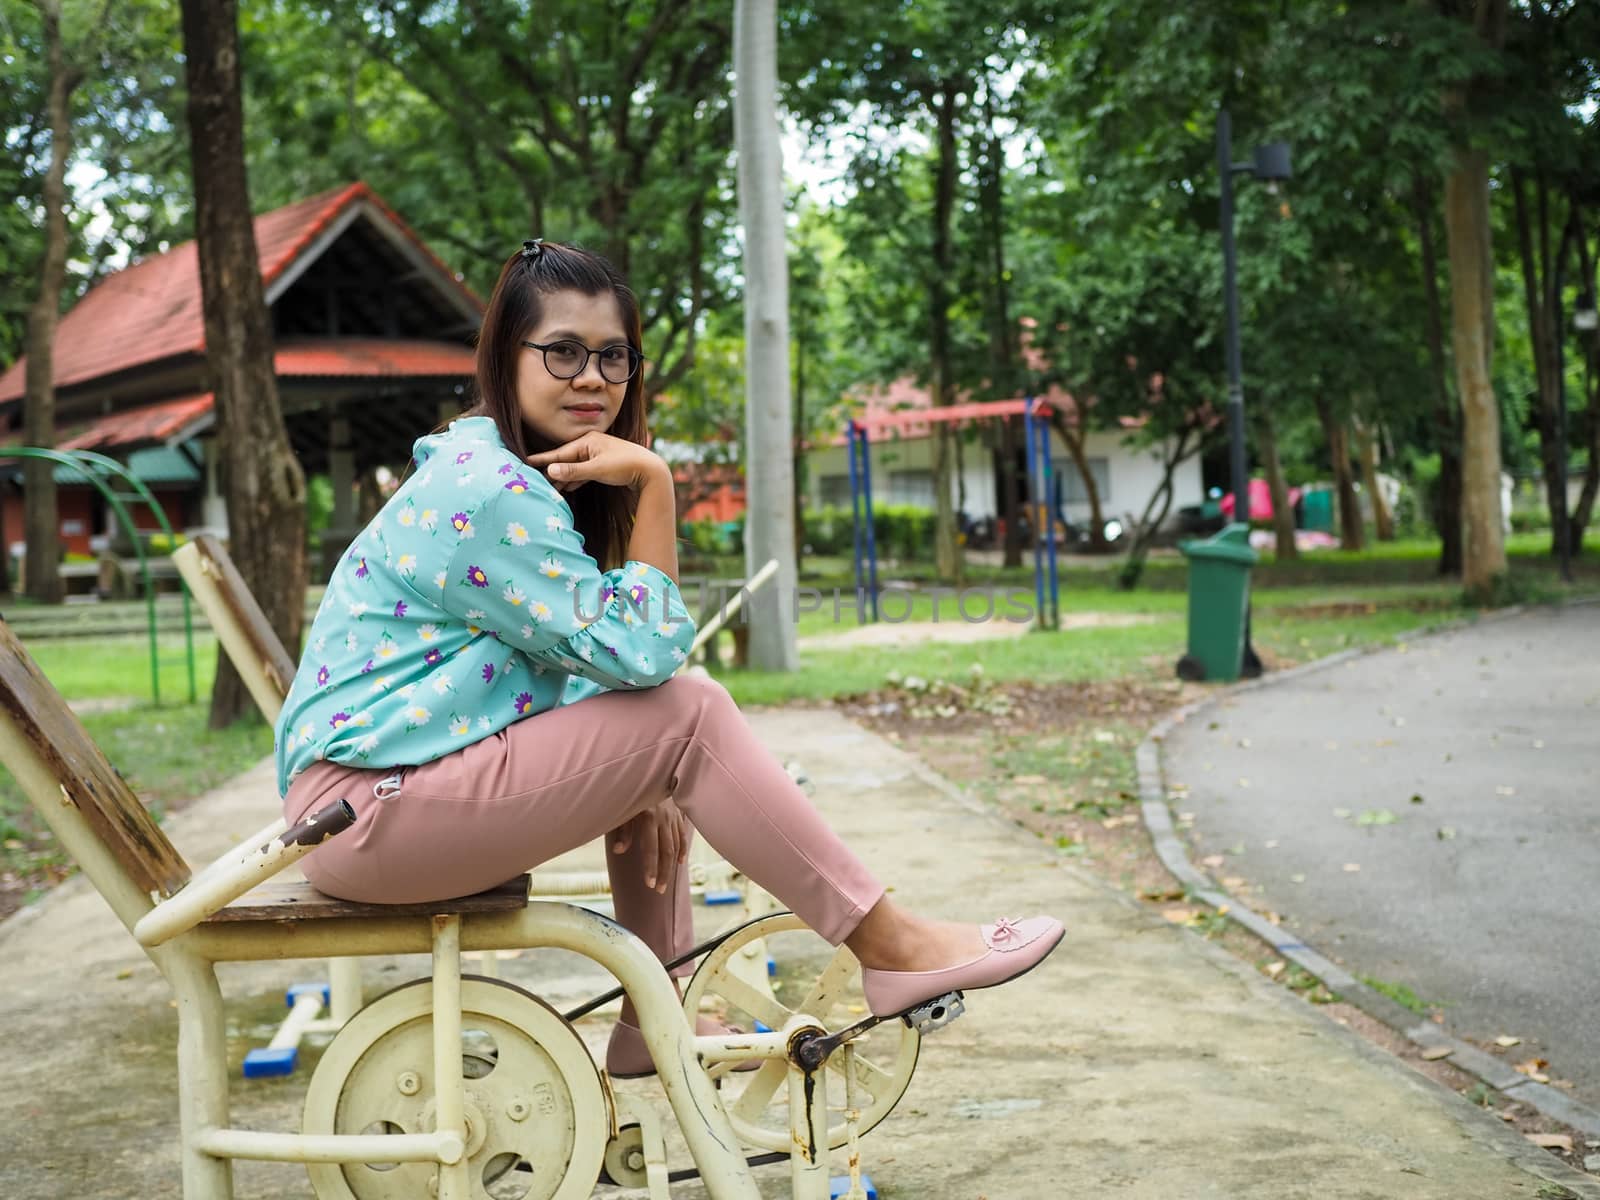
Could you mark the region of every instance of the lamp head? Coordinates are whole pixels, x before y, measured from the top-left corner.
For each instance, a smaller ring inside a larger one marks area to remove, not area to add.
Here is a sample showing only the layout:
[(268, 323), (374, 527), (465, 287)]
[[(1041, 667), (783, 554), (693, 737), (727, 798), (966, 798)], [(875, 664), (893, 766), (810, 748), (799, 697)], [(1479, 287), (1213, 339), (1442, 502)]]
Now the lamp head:
[(1292, 177), (1290, 147), (1288, 143), (1279, 141), (1269, 143), (1256, 147), (1253, 154), (1252, 174), (1258, 179), (1270, 182), (1286, 181)]

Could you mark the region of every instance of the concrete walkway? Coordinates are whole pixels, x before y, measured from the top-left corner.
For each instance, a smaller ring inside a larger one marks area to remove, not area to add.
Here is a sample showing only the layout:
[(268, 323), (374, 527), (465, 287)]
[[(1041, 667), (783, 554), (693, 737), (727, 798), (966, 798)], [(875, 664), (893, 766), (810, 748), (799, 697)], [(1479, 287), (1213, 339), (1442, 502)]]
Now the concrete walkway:
[[(800, 759), (817, 785), (816, 802), (909, 904), (940, 915), (972, 917), (1050, 910), (1069, 920), (1069, 943), (1026, 981), (969, 997), (969, 1015), (930, 1039), (903, 1104), (863, 1145), (867, 1167), (887, 1200), (1052, 1200), (1064, 1196), (1469, 1200), (1600, 1198), (1600, 1182), (1575, 1173), (1465, 1102), (1405, 1069), (1192, 933), (1169, 925), (1059, 859), (1052, 847), (977, 809), (900, 750), (829, 711), (756, 713), (756, 730), (782, 757)], [(0, 1194), (11, 1200), (57, 1200), (61, 1197), (176, 1197), (174, 1019), (165, 985), (81, 879), (0, 929), (0, 1017), (8, 1034), (0, 1048)], [(198, 802), (171, 821), (174, 838), (191, 857), (207, 857), (269, 820), (274, 804), (264, 766)], [(316, 975), (312, 963), (224, 967), (239, 1058), (281, 1014), (284, 984)], [(236, 1084), (236, 1122), (258, 1128), (295, 1128), (305, 1069), (298, 1077)], [(571, 956), (537, 953), (506, 961), (503, 973), (562, 1004), (604, 982), (575, 968)], [(311, 1194), (301, 1169), (244, 1163), (236, 1171), (238, 1196), (303, 1199)], [(372, 960), (367, 969), (370, 988), (419, 974), (417, 960)], [(788, 1195), (783, 1168), (760, 1169), (767, 1197)], [(591, 1045), (604, 1040), (603, 1022), (584, 1023)], [(703, 1195), (688, 1183), (675, 1196)]]
[(1600, 870), (1600, 736), (1600, 605), (1588, 604), (1491, 620), (1242, 692), (1174, 728), (1162, 747), (1169, 786), (1187, 785), (1178, 807), (1194, 813), (1192, 858), (1223, 857), (1211, 874), (1249, 879), (1253, 906), (1279, 912), (1299, 936), (1355, 974), (1402, 984), (1444, 1008), (1450, 1029), (1485, 1044), (1502, 1035), (1522, 1038), (1507, 1061), (1547, 1058), (1552, 1076), (1572, 1082), (1575, 1100), (1600, 1108), (1600, 1022), (1595, 1019), (1596, 979), (1600, 972), (1600, 909), (1592, 898)]

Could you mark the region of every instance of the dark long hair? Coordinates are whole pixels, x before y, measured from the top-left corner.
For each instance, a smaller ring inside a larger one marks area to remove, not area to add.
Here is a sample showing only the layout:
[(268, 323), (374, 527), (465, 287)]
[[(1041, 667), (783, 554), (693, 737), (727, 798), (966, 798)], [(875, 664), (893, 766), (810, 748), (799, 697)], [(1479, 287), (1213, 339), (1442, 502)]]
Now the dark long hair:
[[(554, 448), (554, 444), (524, 425), (517, 402), (516, 365), (522, 341), (542, 321), (544, 295), (569, 290), (592, 296), (610, 294), (616, 298), (627, 343), (641, 354), (641, 324), (637, 300), (615, 268), (602, 256), (574, 246), (543, 242), (537, 254), (514, 253), (504, 264), (480, 327), (476, 356), (476, 402), (466, 415), (491, 416), (506, 447), (520, 458)], [(631, 489), (590, 483), (566, 495), (587, 550), (605, 570), (623, 563), (638, 501)], [(607, 433), (644, 446), (648, 441), (641, 368), (626, 385), (622, 405)]]

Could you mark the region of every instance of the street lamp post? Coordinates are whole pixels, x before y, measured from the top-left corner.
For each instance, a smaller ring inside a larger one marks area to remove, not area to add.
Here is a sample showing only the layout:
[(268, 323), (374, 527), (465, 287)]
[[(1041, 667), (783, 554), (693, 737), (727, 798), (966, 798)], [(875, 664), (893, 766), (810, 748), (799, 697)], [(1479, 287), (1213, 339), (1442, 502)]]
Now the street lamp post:
[(1234, 496), (1235, 520), (1249, 521), (1248, 483), (1246, 458), (1240, 338), (1239, 304), (1237, 291), (1232, 178), (1235, 173), (1246, 173), (1271, 184), (1291, 178), (1290, 149), (1286, 142), (1272, 142), (1256, 148), (1251, 161), (1237, 164), (1232, 161), (1231, 118), (1227, 109), (1220, 109), (1217, 121), (1217, 155), (1221, 188), (1220, 223), (1223, 250), (1226, 318), (1226, 352), (1228, 383), (1228, 421), (1230, 444), (1230, 484)]
[[(1230, 112), (1222, 107), (1217, 118), (1217, 158), (1220, 181), (1220, 224), (1223, 250), (1226, 321), (1225, 347), (1228, 383), (1228, 424), (1230, 447), (1230, 484), (1234, 499), (1234, 520), (1249, 524), (1250, 511), (1244, 417), (1233, 203), (1233, 175), (1244, 172), (1271, 185), (1291, 177), (1290, 148), (1286, 142), (1273, 142), (1256, 147), (1250, 162), (1234, 163), (1232, 157)], [(1250, 642), (1248, 615), (1242, 665), (1247, 676), (1260, 674), (1260, 661)]]

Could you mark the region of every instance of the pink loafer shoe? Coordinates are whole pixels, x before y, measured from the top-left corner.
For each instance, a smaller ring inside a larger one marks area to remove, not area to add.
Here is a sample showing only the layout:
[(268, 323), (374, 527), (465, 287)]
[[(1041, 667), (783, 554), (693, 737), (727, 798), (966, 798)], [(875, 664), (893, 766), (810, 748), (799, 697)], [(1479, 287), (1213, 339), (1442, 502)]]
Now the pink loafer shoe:
[[(651, 1058), (641, 1030), (619, 1018), (614, 1027), (608, 1044), (606, 1056), (606, 1073), (614, 1079), (635, 1079), (657, 1074), (656, 1065)], [(697, 1036), (713, 1036), (726, 1033), (744, 1033), (742, 1029), (701, 1015), (696, 1022)], [(763, 1063), (759, 1060), (749, 1060), (732, 1069), (745, 1071), (758, 1069)]]
[(875, 1016), (886, 1017), (900, 1015), (930, 1000), (951, 993), (997, 986), (1019, 977), (1038, 965), (1055, 949), (1065, 935), (1062, 923), (1054, 918), (1039, 916), (1017, 921), (1005, 918), (980, 928), (989, 950), (975, 958), (960, 965), (927, 972), (905, 972), (862, 968), (863, 988), (869, 1009)]

